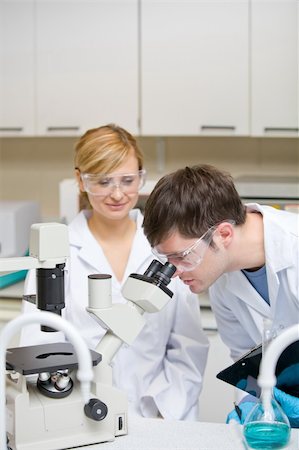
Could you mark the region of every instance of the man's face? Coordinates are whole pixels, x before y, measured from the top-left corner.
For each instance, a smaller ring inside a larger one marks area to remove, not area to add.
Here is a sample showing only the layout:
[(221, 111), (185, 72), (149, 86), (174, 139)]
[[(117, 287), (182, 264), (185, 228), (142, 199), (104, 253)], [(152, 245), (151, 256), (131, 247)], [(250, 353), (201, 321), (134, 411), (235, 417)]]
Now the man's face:
[[(164, 254), (169, 262), (175, 265), (178, 269), (173, 276), (178, 276), (185, 284), (189, 286), (190, 290), (195, 293), (201, 293), (205, 291), (225, 272), (226, 262), (226, 254), (225, 249), (221, 246), (221, 242), (217, 228), (217, 227), (210, 229), (209, 233), (208, 240), (200, 238), (194, 239), (182, 237), (177, 231), (172, 233), (172, 235), (160, 243), (155, 249), (160, 254)], [(214, 241), (211, 247), (211, 241)]]

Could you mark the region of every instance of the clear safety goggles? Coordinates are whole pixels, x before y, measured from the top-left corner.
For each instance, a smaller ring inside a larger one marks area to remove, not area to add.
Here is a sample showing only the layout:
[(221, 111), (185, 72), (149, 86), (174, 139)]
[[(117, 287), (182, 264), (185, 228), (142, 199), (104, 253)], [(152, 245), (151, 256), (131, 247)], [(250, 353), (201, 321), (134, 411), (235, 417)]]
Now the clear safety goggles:
[(92, 195), (97, 196), (106, 196), (112, 193), (116, 188), (120, 189), (123, 193), (128, 194), (133, 194), (137, 193), (144, 185), (146, 177), (146, 172), (143, 168), (136, 173), (110, 174), (97, 174), (81, 173), (80, 177), (81, 177), (85, 191)]
[[(153, 253), (160, 261), (164, 263), (167, 261), (176, 266), (177, 270), (183, 272), (192, 270), (201, 263), (203, 259), (207, 249), (210, 245), (219, 224), (210, 228), (197, 240), (190, 246), (186, 249), (182, 251), (174, 253), (164, 254), (159, 252), (157, 248), (152, 248)], [(229, 222), (234, 226), (235, 222), (231, 220), (228, 220), (224, 222)]]

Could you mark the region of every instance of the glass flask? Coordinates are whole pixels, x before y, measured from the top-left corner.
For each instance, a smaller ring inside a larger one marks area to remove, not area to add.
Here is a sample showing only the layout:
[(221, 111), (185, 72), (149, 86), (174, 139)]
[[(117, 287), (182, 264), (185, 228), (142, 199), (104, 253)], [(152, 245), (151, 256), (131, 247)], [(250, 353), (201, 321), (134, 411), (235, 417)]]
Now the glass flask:
[(288, 445), (290, 439), (291, 431), (289, 420), (272, 394), (266, 410), (263, 402), (261, 401), (257, 403), (245, 419), (244, 424), (243, 432), (246, 442), (250, 449), (282, 449)]

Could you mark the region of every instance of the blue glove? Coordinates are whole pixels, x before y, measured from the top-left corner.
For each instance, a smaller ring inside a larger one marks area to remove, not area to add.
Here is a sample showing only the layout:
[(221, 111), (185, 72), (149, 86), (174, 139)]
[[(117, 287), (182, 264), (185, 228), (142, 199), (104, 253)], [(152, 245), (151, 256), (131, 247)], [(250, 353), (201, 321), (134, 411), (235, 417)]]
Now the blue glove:
[(234, 420), (239, 423), (243, 424), (247, 416), (251, 411), (256, 404), (256, 402), (248, 401), (243, 401), (245, 402), (240, 402), (238, 406), (228, 414), (226, 421), (227, 425), (230, 421), (230, 420)]
[(274, 394), (275, 398), (281, 406), (285, 414), (287, 415), (290, 422), (291, 427), (295, 428), (299, 428), (299, 398), (297, 397), (292, 396), (282, 391), (277, 388), (274, 388)]

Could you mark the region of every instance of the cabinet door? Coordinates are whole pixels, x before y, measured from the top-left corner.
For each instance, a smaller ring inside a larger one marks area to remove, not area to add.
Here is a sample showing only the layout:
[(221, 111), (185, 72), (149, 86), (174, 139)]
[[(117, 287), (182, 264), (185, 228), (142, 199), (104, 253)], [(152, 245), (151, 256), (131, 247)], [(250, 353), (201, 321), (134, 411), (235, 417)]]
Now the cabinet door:
[(199, 420), (205, 422), (216, 422), (221, 423), (225, 422), (228, 414), (233, 408), (233, 403), (236, 397), (236, 391), (234, 387), (216, 378), (216, 374), (225, 368), (231, 365), (233, 361), (231, 360), (228, 347), (225, 346), (219, 335), (214, 315), (212, 311), (208, 308), (201, 308), (201, 316), (203, 329), (209, 338), (210, 346), (207, 364), (204, 377), (203, 389), (199, 397), (200, 413)]
[(70, 0), (50, 1), (37, 0), (36, 10), (37, 24), (37, 97), (38, 135), (73, 135), (80, 134), (89, 128), (99, 126), (110, 122), (114, 122), (126, 128), (132, 133), (136, 133), (138, 129), (138, 15), (137, 0), (88, 0), (74, 1)]
[(141, 113), (142, 122), (141, 129), (143, 135), (247, 135), (249, 131), (248, 112), (248, 0), (180, 0), (141, 0)]
[(251, 69), (252, 91), (252, 135), (259, 136), (275, 135), (288, 136), (298, 136), (298, 117), (299, 113), (298, 96), (299, 69), (298, 64), (298, 11), (299, 5), (297, 0), (252, 0), (251, 9), (251, 26), (252, 58)]
[(1, 0), (0, 3), (0, 136), (21, 136), (34, 134), (34, 25), (34, 2), (22, 0)]

